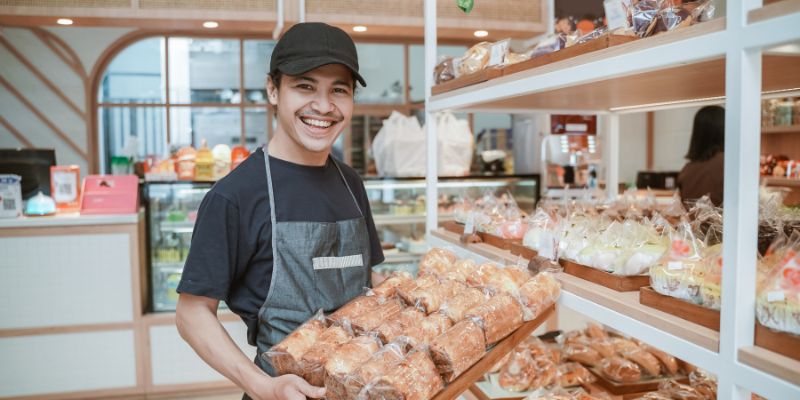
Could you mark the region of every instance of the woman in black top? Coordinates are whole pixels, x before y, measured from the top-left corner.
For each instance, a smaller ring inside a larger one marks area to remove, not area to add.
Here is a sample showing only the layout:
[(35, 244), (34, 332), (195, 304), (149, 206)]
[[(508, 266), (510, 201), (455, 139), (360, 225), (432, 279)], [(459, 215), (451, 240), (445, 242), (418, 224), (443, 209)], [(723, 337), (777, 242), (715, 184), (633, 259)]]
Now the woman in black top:
[(719, 106), (707, 106), (700, 109), (695, 115), (692, 134), (689, 149), (686, 157), (689, 161), (683, 168), (678, 177), (678, 186), (684, 203), (693, 201), (705, 195), (709, 195), (712, 202), (717, 206), (721, 206), (723, 202), (724, 154), (724, 145), (725, 135), (724, 131), (725, 115), (725, 109)]

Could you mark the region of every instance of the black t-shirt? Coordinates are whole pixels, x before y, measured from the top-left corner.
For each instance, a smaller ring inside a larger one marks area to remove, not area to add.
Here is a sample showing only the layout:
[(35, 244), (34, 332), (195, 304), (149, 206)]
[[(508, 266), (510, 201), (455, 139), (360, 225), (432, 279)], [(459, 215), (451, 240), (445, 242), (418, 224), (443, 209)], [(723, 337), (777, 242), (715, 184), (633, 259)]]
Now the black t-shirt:
[[(273, 268), (271, 236), (270, 207), (263, 150), (258, 149), (240, 165), (211, 188), (201, 203), (181, 281), (178, 287), (178, 292), (224, 300), (233, 311), (247, 323), (249, 343), (254, 344), (257, 331), (257, 315), (268, 294)], [(336, 167), (330, 159), (323, 167), (305, 166), (270, 157), (270, 164), (275, 196), (276, 217), (278, 221), (303, 221), (328, 222), (356, 218), (360, 214)], [(385, 258), (376, 232), (363, 182), (353, 169), (339, 162), (340, 167), (366, 219), (371, 249), (371, 266), (381, 263)]]

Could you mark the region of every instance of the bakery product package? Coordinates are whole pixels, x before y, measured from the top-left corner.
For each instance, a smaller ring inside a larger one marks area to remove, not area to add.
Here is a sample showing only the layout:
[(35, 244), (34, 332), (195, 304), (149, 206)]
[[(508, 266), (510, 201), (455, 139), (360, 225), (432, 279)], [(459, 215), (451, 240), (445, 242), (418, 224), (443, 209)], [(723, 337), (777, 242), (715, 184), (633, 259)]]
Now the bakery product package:
[(438, 311), (444, 302), (448, 299), (455, 297), (458, 292), (464, 287), (463, 283), (451, 280), (444, 280), (440, 282), (426, 287), (414, 289), (409, 294), (409, 305), (416, 307), (428, 314)]
[(346, 327), (349, 324), (355, 334), (363, 334), (374, 330), (380, 326), (384, 321), (389, 320), (396, 317), (405, 307), (402, 301), (398, 298), (393, 298), (385, 299), (381, 298), (378, 305), (371, 309), (360, 314), (350, 315), (343, 320)]
[(377, 285), (368, 292), (368, 295), (373, 295), (385, 298), (389, 298), (395, 295), (398, 287), (409, 289), (409, 287), (415, 285), (413, 276), (405, 271), (396, 271), (381, 283)]
[(435, 275), (423, 275), (414, 280), (414, 283), (409, 285), (396, 288), (396, 294), (404, 301), (408, 304), (413, 305), (414, 302), (412, 294), (415, 290), (422, 289), (435, 285), (439, 283), (439, 278)]
[(641, 371), (637, 364), (622, 357), (612, 357), (601, 360), (600, 368), (603, 375), (612, 380), (618, 382), (627, 383), (639, 381), (641, 379), (642, 375)]
[(457, 256), (452, 251), (441, 248), (433, 248), (421, 258), (419, 265), (419, 276), (432, 275), (441, 275), (451, 268), (453, 264), (457, 261)]
[(328, 320), (332, 323), (341, 326), (345, 326), (353, 318), (365, 313), (369, 313), (378, 308), (377, 307), (388, 300), (377, 296), (359, 296), (344, 305), (328, 316)]
[(277, 375), (292, 374), (301, 375), (300, 361), (302, 356), (310, 349), (326, 329), (326, 322), (321, 309), (315, 316), (300, 326), (294, 331), (285, 337), (282, 341), (275, 345), (269, 350), (263, 353), (261, 357), (270, 363), (273, 367)]
[(384, 321), (381, 325), (376, 328), (375, 332), (380, 340), (385, 344), (394, 341), (397, 337), (413, 335), (410, 331), (417, 329), (421, 329), (422, 322), (425, 318), (425, 314), (421, 311), (412, 307), (410, 307), (403, 310), (393, 318)]
[(384, 346), (370, 357), (371, 358), (360, 366), (353, 372), (344, 376), (332, 377), (326, 380), (327, 398), (331, 400), (342, 399), (355, 399), (365, 386), (374, 379), (388, 373), (398, 364), (404, 359), (406, 343), (392, 343)]
[(444, 388), (444, 383), (438, 373), (436, 368), (427, 351), (422, 347), (411, 352), (398, 364), (387, 373), (380, 377), (374, 379), (364, 387), (357, 399), (372, 400), (428, 400)]
[(524, 321), (524, 310), (518, 300), (512, 296), (507, 294), (498, 294), (493, 297), (487, 302), (471, 309), (465, 315), (466, 318), (474, 318), (481, 326), (484, 330), (487, 344), (490, 345), (498, 342), (520, 327)]
[(370, 359), (380, 348), (380, 344), (376, 336), (369, 336), (356, 337), (345, 343), (338, 345), (333, 353), (329, 356), (324, 368), (325, 375), (324, 380), (325, 386), (329, 391), (326, 398), (343, 400), (349, 397), (335, 397), (338, 395), (346, 395), (346, 390), (342, 388), (345, 377), (353, 372), (364, 363)]
[(457, 323), (464, 319), (464, 316), (467, 311), (481, 304), (489, 299), (489, 295), (483, 290), (471, 287), (463, 287), (452, 297), (445, 300), (444, 304), (441, 305), (439, 312), (450, 318), (453, 323)]
[(548, 272), (540, 272), (521, 286), (519, 290), (519, 297), (526, 309), (529, 315), (535, 317), (542, 314), (547, 308), (555, 303), (560, 295), (561, 291), (560, 285), (553, 275)]
[(351, 333), (338, 326), (331, 326), (321, 333), (318, 338), (310, 349), (304, 353), (300, 360), (299, 365), (300, 375), (313, 386), (322, 387), (324, 384), (324, 366), (330, 356), (335, 350), (338, 345), (349, 341), (352, 337)]
[(446, 382), (451, 382), (462, 373), (483, 357), (486, 351), (486, 342), (483, 330), (477, 322), (469, 319), (465, 319), (450, 328), (431, 342), (429, 350), (437, 369)]

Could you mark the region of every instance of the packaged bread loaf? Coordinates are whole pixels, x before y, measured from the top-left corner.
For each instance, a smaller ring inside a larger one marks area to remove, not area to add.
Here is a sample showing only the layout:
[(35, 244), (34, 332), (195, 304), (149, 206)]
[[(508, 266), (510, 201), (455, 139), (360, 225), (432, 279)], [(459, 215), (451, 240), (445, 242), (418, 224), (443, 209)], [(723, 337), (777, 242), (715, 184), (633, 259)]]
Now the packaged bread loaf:
[(522, 343), (528, 350), (534, 358), (547, 358), (557, 364), (561, 362), (561, 351), (559, 347), (552, 345), (546, 343), (534, 336), (531, 336)]
[(706, 400), (706, 397), (697, 390), (691, 386), (680, 383), (672, 379), (663, 381), (659, 385), (659, 391), (668, 395), (673, 399), (684, 400)]
[(566, 387), (579, 386), (587, 383), (591, 383), (594, 379), (593, 375), (584, 367), (580, 364), (575, 362), (570, 362), (558, 365), (558, 381), (560, 386), (566, 388)]
[(548, 307), (556, 302), (560, 294), (560, 285), (553, 275), (547, 272), (543, 272), (538, 274), (523, 284), (520, 288), (519, 293), (519, 297), (523, 304), (534, 316), (538, 316)]
[(422, 289), (430, 287), (439, 283), (439, 279), (434, 275), (425, 275), (421, 276), (414, 280), (414, 283), (415, 284), (396, 288), (396, 294), (408, 304), (414, 304), (412, 294), (415, 290)]
[(300, 362), (301, 357), (312, 347), (319, 337), (326, 330), (326, 325), (321, 311), (315, 317), (303, 324), (294, 331), (288, 335), (279, 343), (275, 345), (268, 351), (261, 355), (272, 364), (277, 375), (292, 374), (301, 375)]
[(588, 346), (588, 345), (576, 342), (565, 343), (563, 351), (564, 355), (567, 360), (578, 362), (584, 364), (584, 365), (595, 366), (599, 365), (603, 358), (597, 351)]
[(421, 336), (417, 337), (418, 343), (414, 346), (424, 345), (428, 345), (436, 338), (442, 334), (453, 325), (452, 321), (445, 315), (440, 313), (434, 313), (423, 319), (421, 325)]
[(399, 298), (389, 298), (383, 300), (378, 306), (371, 310), (362, 314), (349, 317), (349, 323), (354, 333), (361, 334), (374, 330), (381, 325), (382, 322), (392, 319), (404, 309), (404, 304)]
[(678, 373), (678, 363), (675, 357), (667, 353), (660, 350), (656, 349), (651, 346), (646, 345), (642, 347), (642, 348), (657, 358), (660, 362), (664, 369), (664, 371), (670, 375), (674, 375)]
[(532, 381), (536, 375), (536, 371), (533, 359), (527, 349), (518, 347), (512, 351), (511, 356), (507, 363), (501, 368), (497, 379), (500, 386), (507, 391), (518, 392), (526, 391), (531, 385)]
[(601, 340), (605, 340), (609, 339), (608, 334), (603, 327), (596, 323), (588, 322), (585, 331), (587, 336), (592, 339)]
[(419, 266), (419, 276), (431, 275), (435, 275), (437, 276), (445, 273), (457, 261), (457, 256), (451, 251), (440, 248), (433, 248), (420, 259)]
[(462, 286), (455, 295), (445, 300), (445, 301), (441, 306), (439, 311), (450, 318), (453, 323), (459, 322), (463, 319), (466, 312), (471, 309), (488, 300), (487, 294), (482, 290), (477, 288)]
[(370, 313), (387, 300), (377, 296), (359, 296), (349, 302), (328, 316), (328, 318), (334, 325), (345, 326), (346, 320), (349, 324), (350, 320), (355, 317), (366, 313)]
[(717, 399), (717, 383), (715, 378), (702, 371), (695, 371), (689, 374), (690, 386), (692, 387), (706, 399)]
[(462, 259), (457, 261), (446, 271), (439, 277), (446, 280), (452, 280), (461, 282), (466, 283), (468, 277), (470, 277), (477, 269), (477, 264), (473, 260), (469, 259)]
[(325, 387), (340, 387), (346, 376), (352, 373), (372, 356), (380, 347), (378, 339), (373, 336), (358, 336), (336, 347), (335, 351), (329, 356), (324, 368), (325, 370)]
[(661, 365), (657, 358), (652, 354), (640, 348), (639, 348), (625, 350), (620, 353), (623, 357), (634, 362), (639, 365), (644, 372), (651, 376), (657, 376), (661, 375)]
[(450, 328), (431, 342), (429, 350), (437, 369), (446, 382), (452, 381), (484, 356), (486, 349), (485, 335), (481, 327), (473, 320), (465, 319)]
[(543, 357), (534, 359), (534, 368), (535, 374), (531, 380), (529, 389), (534, 390), (532, 389), (546, 388), (550, 387), (554, 384), (557, 383), (558, 373), (557, 365), (549, 359)]
[(448, 280), (443, 280), (442, 282), (423, 288), (414, 289), (410, 294), (411, 306), (415, 306), (427, 314), (438, 311), (444, 302), (448, 299), (455, 297), (456, 293), (460, 291), (464, 284), (456, 281)]
[(359, 395), (358, 399), (379, 400), (427, 400), (431, 398), (443, 388), (444, 384), (427, 352), (422, 349), (410, 352), (407, 357), (383, 376), (375, 379), (366, 386)]
[(472, 309), (465, 314), (465, 318), (474, 318), (478, 320), (484, 330), (486, 337), (486, 342), (490, 345), (498, 342), (521, 326), (523, 323), (523, 309), (519, 302), (513, 297), (507, 294), (498, 294), (490, 299), (489, 301)]
[(478, 287), (487, 286), (487, 284), (490, 280), (491, 276), (499, 274), (501, 268), (493, 264), (485, 263), (478, 266), (475, 270), (471, 276), (467, 277), (467, 284), (474, 287)]
[(587, 338), (586, 345), (598, 352), (601, 356), (605, 358), (614, 356), (617, 352), (612, 341), (607, 339), (597, 339)]
[(404, 336), (408, 336), (411, 330), (421, 328), (422, 322), (425, 318), (425, 314), (413, 307), (403, 309), (396, 317), (384, 321), (375, 331), (379, 339), (385, 344), (394, 341), (397, 337)]
[(620, 353), (626, 351), (633, 350), (639, 348), (638, 344), (632, 340), (625, 338), (619, 337), (615, 337), (610, 339), (613, 344), (616, 351)]
[(351, 335), (341, 327), (337, 326), (331, 326), (321, 333), (314, 344), (300, 359), (300, 364), (301, 376), (313, 386), (322, 387), (324, 384), (324, 366), (327, 361), (329, 356), (333, 353), (338, 345), (346, 342), (351, 339)]
[(408, 272), (402, 271), (395, 272), (385, 280), (371, 290), (373, 295), (386, 298), (394, 296), (398, 287), (403, 287), (410, 291), (410, 287), (415, 285), (413, 277)]
[(608, 378), (614, 381), (625, 383), (635, 382), (641, 380), (641, 371), (637, 364), (622, 357), (610, 357), (602, 360), (600, 364), (601, 372)]
[(374, 379), (390, 372), (405, 356), (404, 350), (405, 344), (391, 343), (384, 346), (374, 354), (372, 355), (370, 359), (360, 366), (352, 373), (345, 376), (341, 381), (330, 379), (326, 382), (327, 396), (327, 400), (351, 399), (355, 399), (365, 386)]
[(480, 42), (469, 49), (460, 60), (457, 64), (457, 68), (456, 75), (457, 77), (474, 73), (479, 71), (485, 68), (489, 60), (491, 43), (487, 42)]

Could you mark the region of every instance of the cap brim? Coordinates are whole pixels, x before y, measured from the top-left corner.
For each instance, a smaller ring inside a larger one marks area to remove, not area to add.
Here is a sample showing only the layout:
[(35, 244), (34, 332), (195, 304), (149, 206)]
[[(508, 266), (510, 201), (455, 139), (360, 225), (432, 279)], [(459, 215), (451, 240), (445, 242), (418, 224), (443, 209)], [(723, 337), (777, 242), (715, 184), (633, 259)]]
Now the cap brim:
[(300, 75), (325, 65), (334, 64), (341, 64), (348, 68), (352, 73), (355, 78), (362, 87), (367, 87), (366, 83), (363, 77), (358, 72), (355, 67), (339, 60), (329, 57), (312, 57), (285, 63), (277, 67), (277, 68), (281, 73), (289, 75)]

